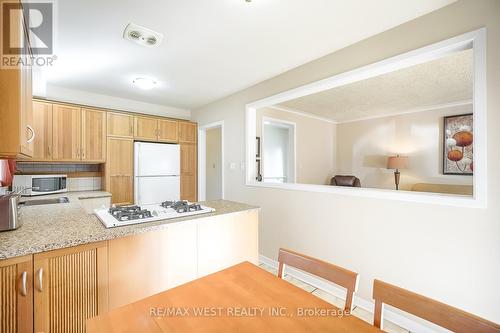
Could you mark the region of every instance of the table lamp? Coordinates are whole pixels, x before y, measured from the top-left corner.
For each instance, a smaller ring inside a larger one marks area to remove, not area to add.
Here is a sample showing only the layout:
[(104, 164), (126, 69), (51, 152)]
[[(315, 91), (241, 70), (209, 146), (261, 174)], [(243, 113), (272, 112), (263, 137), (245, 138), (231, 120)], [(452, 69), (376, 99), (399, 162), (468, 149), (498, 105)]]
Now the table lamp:
[(396, 171), (394, 172), (395, 180), (396, 190), (399, 190), (400, 176), (400, 169), (404, 169), (407, 168), (408, 158), (409, 157), (405, 157), (398, 155), (394, 156), (389, 156), (388, 158), (387, 169), (393, 169)]

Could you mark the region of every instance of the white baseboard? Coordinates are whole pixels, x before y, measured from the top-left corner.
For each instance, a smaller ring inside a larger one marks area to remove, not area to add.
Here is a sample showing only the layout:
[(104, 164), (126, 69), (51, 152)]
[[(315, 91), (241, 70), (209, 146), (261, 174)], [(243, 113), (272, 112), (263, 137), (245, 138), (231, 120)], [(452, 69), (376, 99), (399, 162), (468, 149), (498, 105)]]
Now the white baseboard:
[[(303, 272), (292, 267), (285, 267), (285, 273), (290, 275), (315, 287), (331, 294), (341, 299), (346, 300), (346, 293), (345, 289), (336, 286), (323, 279), (311, 275)], [(385, 305), (383, 318), (411, 332), (420, 333), (438, 333), (438, 332), (424, 325), (398, 313), (391, 310)], [(367, 300), (354, 294), (353, 305), (373, 314), (374, 312), (374, 304), (372, 300)], [(278, 262), (263, 255), (259, 255), (259, 262), (267, 265), (276, 269), (278, 269)]]

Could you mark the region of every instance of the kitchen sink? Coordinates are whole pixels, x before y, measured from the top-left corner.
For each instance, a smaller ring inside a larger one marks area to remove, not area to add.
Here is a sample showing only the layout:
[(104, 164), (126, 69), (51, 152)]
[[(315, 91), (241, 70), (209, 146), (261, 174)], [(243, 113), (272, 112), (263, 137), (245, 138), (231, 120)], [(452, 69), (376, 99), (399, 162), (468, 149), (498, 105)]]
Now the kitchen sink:
[(69, 201), (68, 197), (58, 197), (60, 198), (40, 199), (30, 200), (23, 202), (19, 203), (22, 205), (27, 206), (34, 206), (41, 205), (54, 204), (69, 203)]

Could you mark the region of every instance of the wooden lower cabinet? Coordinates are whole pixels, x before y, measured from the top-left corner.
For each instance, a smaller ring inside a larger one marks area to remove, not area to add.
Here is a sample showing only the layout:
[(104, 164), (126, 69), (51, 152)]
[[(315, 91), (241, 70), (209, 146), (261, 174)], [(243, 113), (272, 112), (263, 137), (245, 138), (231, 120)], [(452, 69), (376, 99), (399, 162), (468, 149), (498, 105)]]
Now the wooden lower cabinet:
[(107, 242), (100, 242), (70, 248), (46, 252), (34, 255), (34, 332), (54, 333), (79, 332), (85, 332), (85, 324), (87, 319), (108, 311), (108, 265)]
[(120, 306), (128, 304), (247, 260), (258, 265), (258, 210), (246, 211), (207, 217), (165, 225), (164, 229), (131, 236), (4, 260), (0, 260), (0, 333), (50, 333), (85, 332), (86, 320)]
[(5, 333), (22, 333), (33, 332), (33, 289), (32, 284), (33, 274), (33, 268), (32, 255), (20, 257), (0, 261), (0, 332)]

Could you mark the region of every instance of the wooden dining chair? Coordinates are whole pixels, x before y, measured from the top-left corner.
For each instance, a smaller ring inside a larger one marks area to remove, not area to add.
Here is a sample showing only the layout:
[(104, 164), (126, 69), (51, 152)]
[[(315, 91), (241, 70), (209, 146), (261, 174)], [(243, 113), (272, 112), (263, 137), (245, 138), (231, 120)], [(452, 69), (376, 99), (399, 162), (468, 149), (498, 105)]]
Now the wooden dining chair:
[(327, 280), (343, 287), (347, 289), (347, 293), (345, 305), (345, 311), (352, 311), (353, 295), (357, 289), (358, 281), (358, 274), (349, 270), (343, 268), (321, 260), (311, 257), (292, 251), (280, 248), (278, 258), (279, 264), (278, 277), (283, 278), (283, 273), (284, 265), (290, 266), (296, 268)]
[(409, 313), (457, 333), (500, 333), (500, 325), (494, 323), (461, 310), (429, 298), (398, 287), (379, 280), (374, 280), (373, 291), (373, 298), (375, 302), (374, 327), (382, 329), (383, 315), (383, 305), (387, 304)]

